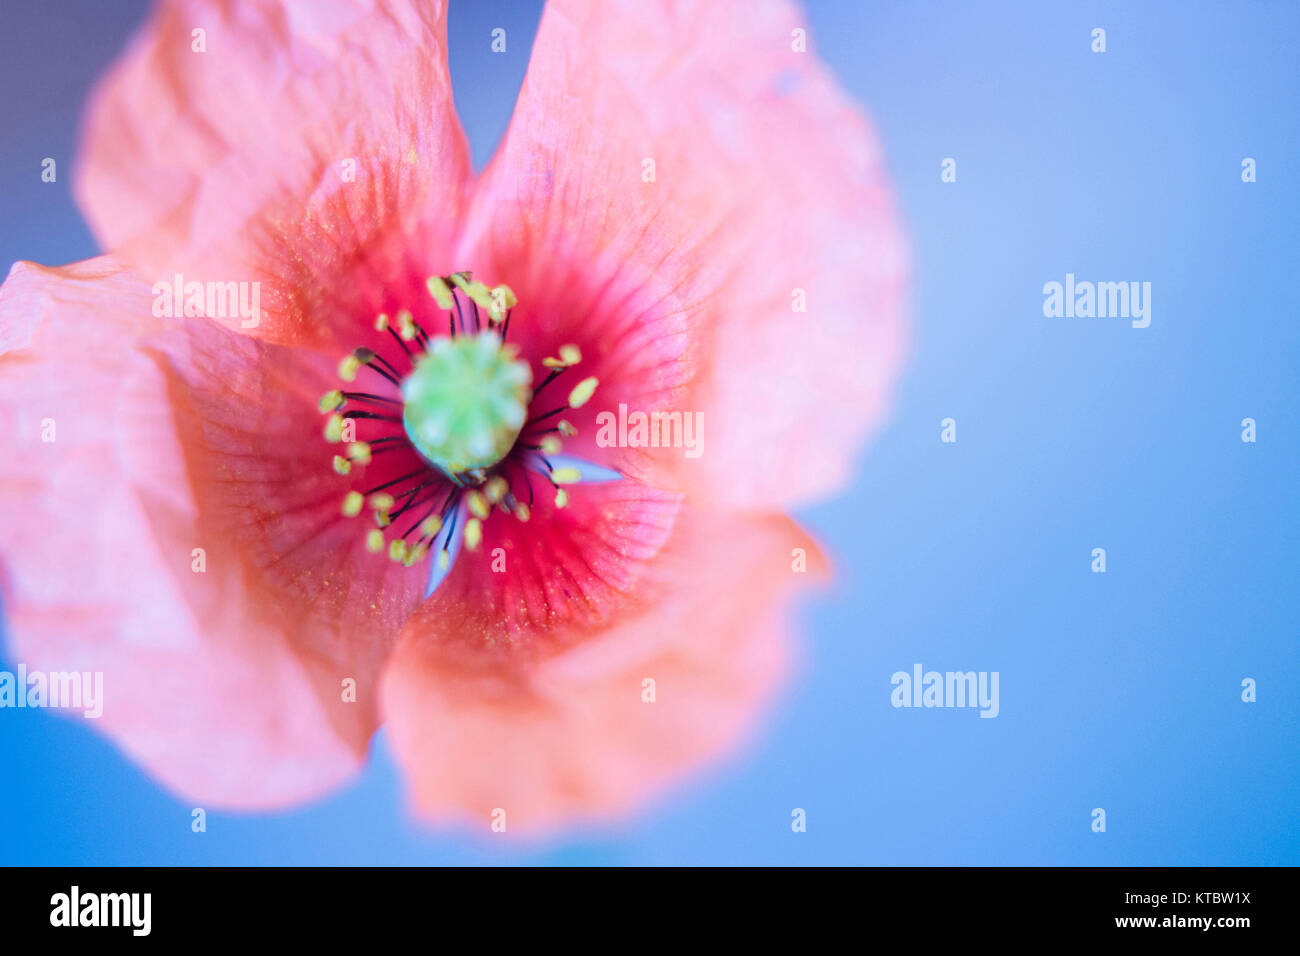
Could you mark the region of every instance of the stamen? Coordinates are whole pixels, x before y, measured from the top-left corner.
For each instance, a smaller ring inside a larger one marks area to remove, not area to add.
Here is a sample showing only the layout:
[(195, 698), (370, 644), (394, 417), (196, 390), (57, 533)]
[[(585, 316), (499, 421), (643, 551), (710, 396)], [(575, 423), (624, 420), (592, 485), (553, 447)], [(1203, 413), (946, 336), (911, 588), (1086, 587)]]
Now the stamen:
[(489, 503), (495, 504), (501, 500), (508, 490), (509, 486), (507, 481), (502, 477), (498, 475), (490, 479), (483, 487), (483, 492), (484, 496)]
[[(390, 560), (409, 568), (437, 549), (437, 567), (447, 570), (458, 529), (462, 545), (472, 552), (482, 545), (485, 523), (496, 508), (524, 523), (529, 522), (534, 501), (533, 471), (543, 475), (554, 487), (556, 508), (566, 508), (569, 495), (563, 486), (582, 480), (576, 467), (555, 468), (547, 457), (561, 453), (564, 438), (578, 433), (565, 418), (522, 435), (527, 429), (589, 402), (599, 384), (595, 376), (583, 379), (569, 391), (566, 404), (530, 418), (527, 414), (537, 395), (566, 370), (582, 362), (582, 349), (570, 342), (540, 362), (550, 373), (532, 389), (532, 367), (504, 342), (518, 298), (507, 284), (489, 287), (464, 270), (445, 276), (429, 276), (424, 283), (437, 308), (447, 312), (448, 336), (432, 339), (408, 308), (376, 315), (373, 329), (390, 336), (410, 363), (404, 372), (373, 349), (358, 347), (339, 362), (338, 377), (352, 383), (364, 366), (398, 389), (398, 394), (342, 388), (326, 392), (319, 400), (327, 442), (337, 444), (348, 439), (330, 461), (336, 474), (346, 476), (385, 452), (416, 452), (423, 466), (364, 490), (348, 490), (341, 503), (342, 515), (355, 518), (368, 508), (375, 519), (363, 538), (367, 552), (388, 554)], [(355, 441), (349, 421), (403, 426), (398, 435), (371, 426), (364, 441)], [(399, 537), (385, 530), (408, 511), (414, 519)], [(512, 483), (522, 476), (527, 491), (516, 496)]]
[(565, 369), (556, 369), (551, 372), (533, 392), (533, 397), (536, 398), (548, 385), (562, 374)]
[(430, 276), (426, 281), (426, 287), (440, 309), (447, 311), (451, 310), (453, 306), (453, 298), (451, 292), (443, 278), (436, 276)]
[(353, 353), (346, 356), (340, 361), (338, 368), (338, 373), (339, 377), (346, 381), (350, 382), (355, 380), (357, 372), (363, 363), (357, 354)]
[(336, 393), (346, 399), (351, 400), (368, 401), (374, 403), (380, 403), (396, 405), (402, 405), (399, 400), (370, 393), (349, 391)]
[(347, 517), (355, 517), (359, 515), (364, 501), (364, 495), (354, 490), (348, 492), (344, 499), (342, 506), (342, 514)]
[(482, 519), (486, 519), (490, 512), (487, 500), (484, 495), (477, 491), (471, 491), (466, 496), (467, 506), (472, 514), (477, 518)]
[(569, 407), (577, 408), (586, 404), (594, 394), (599, 380), (595, 377), (588, 377), (580, 382), (569, 394)]
[(490, 295), (492, 305), (489, 311), (491, 321), (499, 324), (502, 320), (517, 303), (517, 298), (511, 289), (503, 284), (495, 287), (491, 290)]
[(394, 416), (384, 415), (378, 413), (356, 410), (342, 412), (342, 417), (346, 419), (362, 419), (377, 420), (395, 423), (399, 423), (400, 419)]
[(357, 350), (369, 353), (370, 359), (365, 365), (392, 383), (400, 387), (400, 380), (401, 376), (394, 366), (381, 356), (367, 350)]
[[(460, 300), (459, 296), (453, 296), (453, 300), (456, 313), (456, 317), (459, 322), (462, 332), (467, 332), (468, 328), (465, 322)], [(455, 336), (455, 324), (451, 323), (451, 334), (454, 339)]]
[(464, 533), (464, 542), (466, 547), (471, 551), (475, 551), (481, 542), (482, 538), (482, 527), (481, 520), (475, 517), (466, 522)]
[(409, 342), (417, 339), (417, 327), (412, 315), (408, 310), (402, 310), (397, 317), (399, 338), (404, 342)]
[[(374, 487), (365, 492), (366, 495), (372, 495), (392, 486), (419, 476), (426, 472), (423, 470), (417, 470)], [(392, 496), (384, 496), (390, 498)]]
[[(445, 516), (459, 493), (454, 487), (448, 493), (440, 509), (436, 503), (432, 505), (419, 520), (412, 524), (401, 537), (405, 538), (418, 527), (421, 529), (421, 537), (435, 538), (442, 526)], [(434, 511), (440, 511), (439, 515), (434, 515)], [(436, 500), (436, 495), (431, 500)]]
[(545, 367), (560, 370), (573, 366), (581, 362), (581, 353), (577, 345), (566, 345), (561, 347), (558, 358), (552, 357), (545, 358), (542, 363)]
[(569, 410), (570, 406), (566, 405), (551, 410), (547, 412), (529, 419), (526, 424), (532, 424), (545, 419)]
[(450, 277), (453, 283), (466, 294), (474, 305), (482, 307), (490, 312), (493, 306), (492, 299), (492, 292), (480, 281), (471, 279), (469, 272), (455, 273)]

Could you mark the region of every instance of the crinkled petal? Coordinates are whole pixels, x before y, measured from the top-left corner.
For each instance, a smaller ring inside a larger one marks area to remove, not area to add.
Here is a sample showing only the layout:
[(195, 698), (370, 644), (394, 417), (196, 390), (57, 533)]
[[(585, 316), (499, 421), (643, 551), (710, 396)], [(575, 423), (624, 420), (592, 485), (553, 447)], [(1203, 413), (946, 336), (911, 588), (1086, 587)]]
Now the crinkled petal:
[(679, 325), (691, 333), (688, 352), (708, 356), (691, 370), (693, 386), (683, 409), (704, 411), (707, 437), (699, 459), (681, 462), (688, 487), (737, 507), (765, 508), (806, 501), (840, 488), (863, 441), (881, 422), (902, 355), (903, 248), (878, 143), (866, 121), (811, 53), (796, 52), (794, 31), (808, 26), (793, 6), (779, 0), (734, 4), (707, 2), (646, 3), (641, 0), (553, 0), (546, 6), (513, 122), (474, 200), (463, 248), (490, 251), (500, 260), (588, 262), (643, 290), (649, 320)]
[(258, 324), (242, 315), (213, 316), (242, 331), (284, 342), (347, 343), (351, 324), (372, 319), (388, 289), (412, 272), (456, 268), (438, 256), (448, 250), (470, 169), (466, 141), (455, 114), (447, 69), (445, 6), (442, 2), (335, 0), (181, 0), (162, 4), (98, 89), (85, 123), (85, 151), (76, 182), (79, 199), (99, 239), (151, 282), (173, 280), (260, 283)]
[[(463, 260), (484, 264), (484, 281), (499, 275), (519, 297), (508, 328), (508, 340), (533, 361), (534, 384), (540, 387), (528, 410), (536, 421), (523, 431), (524, 442), (532, 443), (541, 429), (553, 429), (561, 420), (571, 425), (562, 441), (565, 453), (615, 470), (658, 488), (675, 488), (686, 450), (665, 440), (659, 448), (618, 441), (618, 410), (669, 410), (681, 407), (701, 355), (679, 311), (662, 311), (659, 295), (652, 286), (630, 282), (615, 261), (598, 262), (589, 256), (561, 255), (555, 246), (545, 254), (503, 253), (501, 249), (485, 246), (462, 254)], [(542, 386), (554, 374), (541, 360), (556, 357), (565, 346), (576, 346), (581, 359)], [(592, 398), (578, 408), (567, 407), (572, 390), (591, 377), (598, 383)], [(684, 436), (685, 419), (680, 416), (662, 431), (679, 430)]]
[[(554, 488), (537, 474), (529, 480), (536, 489), (529, 520), (523, 523), (511, 515), (494, 513), (483, 523), (482, 542), (474, 552), (463, 550), (444, 581), (407, 624), (407, 631), (445, 632), (444, 641), (462, 640), (465, 653), (477, 659), (522, 652), (535, 653), (586, 638), (627, 612), (627, 607), (644, 599), (639, 593), (654, 561), (673, 531), (682, 503), (678, 495), (632, 481), (568, 485), (564, 490), (569, 503), (557, 508)], [(515, 485), (515, 493), (526, 502), (522, 478)]]
[[(300, 412), (311, 363), (289, 350), (248, 339), (204, 320), (155, 320), (149, 284), (103, 258), (57, 270), (20, 263), (0, 290), (0, 406), (14, 443), (0, 467), (0, 575), (10, 627), (9, 656), (35, 670), (103, 672), (105, 700), (97, 726), (170, 787), (202, 804), (268, 808), (315, 795), (345, 780), (360, 762), (376, 723), (375, 676), (400, 624), (418, 597), (418, 572), (390, 570), (361, 548), (355, 531), (340, 530), (340, 489), (328, 484), (330, 453), (310, 404)], [(356, 682), (355, 704), (344, 691), (348, 678)]]
[(750, 730), (785, 672), (788, 655), (786, 621), (791, 600), (825, 571), (819, 552), (799, 528), (784, 518), (738, 518), (700, 513), (677, 520), (672, 537), (640, 576), (638, 598), (595, 626), (577, 618), (545, 646), (488, 644), (496, 633), (495, 611), (452, 602), (426, 604), (403, 632), (384, 677), (384, 712), (393, 746), (409, 777), (412, 801), (419, 815), (434, 821), (454, 819), (487, 829), (497, 809), (505, 810), (508, 831), (542, 832), (573, 823), (622, 815), (660, 793), (681, 775), (730, 750)]

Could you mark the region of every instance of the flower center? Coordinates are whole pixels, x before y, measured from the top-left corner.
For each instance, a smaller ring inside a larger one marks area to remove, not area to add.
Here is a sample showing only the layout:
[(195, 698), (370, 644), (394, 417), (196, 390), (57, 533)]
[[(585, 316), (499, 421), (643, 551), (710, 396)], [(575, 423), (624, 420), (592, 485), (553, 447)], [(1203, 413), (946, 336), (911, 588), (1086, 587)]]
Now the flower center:
[(486, 331), (478, 334), (432, 340), (429, 352), (419, 355), (401, 387), (404, 402), (403, 425), (412, 445), (429, 462), (453, 478), (471, 470), (490, 468), (509, 454), (526, 420), (532, 375), (530, 364), (517, 358), (517, 348), (504, 345), (496, 332)]
[[(347, 477), (358, 468), (375, 474), (343, 495), (341, 515), (354, 519), (368, 509), (375, 523), (365, 534), (366, 548), (410, 567), (436, 549), (438, 569), (448, 569), (453, 536), (459, 531), (467, 548), (475, 551), (483, 538), (483, 524), (495, 510), (528, 522), (536, 493), (534, 478), (552, 487), (556, 509), (568, 505), (566, 485), (582, 480), (579, 468), (551, 463), (562, 450), (562, 439), (578, 433), (561, 415), (586, 404), (599, 385), (592, 375), (572, 386), (565, 401), (547, 387), (583, 360), (579, 347), (568, 343), (539, 362), (548, 374), (534, 387), (533, 366), (506, 343), (515, 296), (507, 286), (489, 288), (465, 271), (426, 279), (430, 300), (414, 304), (421, 316), (407, 308), (375, 318), (373, 347), (357, 347), (339, 362), (338, 374), (345, 386), (323, 394), (318, 409), (327, 416), (323, 438), (344, 448), (333, 456), (333, 471)], [(369, 386), (352, 386), (363, 369), (371, 376)], [(428, 330), (446, 327), (448, 335), (433, 337)]]

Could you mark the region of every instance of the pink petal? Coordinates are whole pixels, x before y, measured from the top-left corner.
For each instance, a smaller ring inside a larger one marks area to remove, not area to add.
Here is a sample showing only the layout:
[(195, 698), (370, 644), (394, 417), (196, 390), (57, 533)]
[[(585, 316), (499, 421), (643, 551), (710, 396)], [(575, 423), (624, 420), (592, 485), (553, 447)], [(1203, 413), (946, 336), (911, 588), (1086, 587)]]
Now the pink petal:
[[(655, 487), (673, 488), (683, 452), (678, 449), (641, 449), (598, 444), (600, 414), (626, 404), (631, 409), (678, 408), (696, 369), (700, 353), (679, 311), (662, 308), (661, 292), (650, 286), (626, 282), (615, 262), (597, 264), (589, 257), (566, 256), (557, 242), (542, 256), (520, 248), (485, 244), (462, 252), (461, 261), (477, 263), (476, 273), (486, 282), (506, 281), (519, 298), (511, 314), (508, 338), (532, 364), (534, 383), (539, 386), (551, 373), (541, 360), (556, 355), (565, 344), (578, 346), (582, 359), (534, 396), (529, 416), (540, 416), (565, 405), (572, 389), (589, 376), (599, 381), (592, 401), (543, 421), (542, 427), (550, 427), (562, 419), (574, 426), (578, 434), (563, 439), (564, 453), (617, 470)], [(425, 328), (438, 328), (427, 319)]]
[[(725, 519), (701, 513), (678, 521), (673, 538), (642, 577), (637, 598), (593, 630), (580, 620), (556, 631), (547, 646), (494, 644), (493, 615), (456, 603), (424, 608), (403, 633), (384, 677), (384, 710), (393, 745), (411, 780), (412, 800), (419, 815), (435, 821), (454, 819), (487, 829), (496, 808), (506, 810), (508, 832), (538, 833), (571, 823), (620, 815), (659, 794), (678, 776), (732, 749), (751, 728), (784, 673), (786, 656), (784, 613), (793, 597), (824, 571), (819, 552), (799, 529), (783, 518)], [(806, 550), (810, 575), (792, 572), (792, 549)], [(646, 678), (654, 681), (656, 702), (643, 702)]]
[[(54, 270), (20, 263), (0, 290), (0, 410), (14, 425), (16, 446), (0, 466), (0, 572), (11, 631), (9, 656), (33, 669), (103, 671), (104, 715), (95, 724), (171, 788), (202, 804), (268, 808), (314, 795), (343, 781), (360, 762), (376, 722), (375, 674), (396, 631), (418, 594), (418, 574), (392, 571), (359, 548), (358, 535), (337, 519), (340, 492), (328, 479), (330, 451), (305, 399), (311, 368), (282, 348), (247, 339), (201, 319), (165, 323), (151, 318), (151, 287), (107, 258)], [(356, 679), (358, 703), (343, 702), (342, 680)], [(203, 548), (204, 571), (195, 572), (195, 548)], [(41, 441), (52, 419), (55, 441)]]
[[(537, 262), (588, 263), (602, 276), (612, 262), (625, 284), (643, 287), (658, 316), (695, 330), (709, 359), (685, 408), (706, 413), (706, 449), (686, 477), (697, 491), (739, 507), (787, 506), (842, 487), (861, 444), (881, 422), (902, 356), (903, 249), (878, 144), (864, 118), (810, 53), (792, 52), (792, 31), (808, 24), (795, 8), (779, 0), (739, 4), (627, 0), (551, 0), (544, 14), (511, 128), (475, 199), (464, 246)], [(793, 312), (795, 289), (806, 293), (807, 313)], [(654, 160), (654, 182), (644, 182), (645, 160)]]
[(531, 480), (537, 491), (528, 523), (509, 515), (494, 512), (483, 524), (482, 544), (473, 552), (463, 550), (447, 577), (407, 623), (404, 634), (421, 634), (446, 645), (454, 644), (482, 665), (499, 654), (536, 653), (589, 636), (647, 598), (638, 591), (648, 586), (646, 577), (673, 530), (681, 504), (679, 496), (630, 481), (569, 486), (569, 505), (557, 509), (549, 483), (534, 474)]
[[(404, 275), (408, 250), (433, 259), (415, 264), (421, 280), (435, 264), (445, 271), (458, 267), (437, 259), (437, 250), (448, 248), (470, 172), (467, 146), (453, 109), (447, 66), (444, 3), (311, 0), (230, 2), (185, 0), (161, 5), (101, 86), (86, 119), (84, 160), (76, 183), (80, 200), (99, 239), (152, 282), (181, 273), (189, 280), (261, 282), (262, 324), (241, 330), (280, 341), (336, 343), (339, 325), (371, 320), (378, 295)], [(192, 52), (194, 29), (206, 30), (206, 52)], [(355, 160), (355, 181), (346, 181), (344, 163)]]

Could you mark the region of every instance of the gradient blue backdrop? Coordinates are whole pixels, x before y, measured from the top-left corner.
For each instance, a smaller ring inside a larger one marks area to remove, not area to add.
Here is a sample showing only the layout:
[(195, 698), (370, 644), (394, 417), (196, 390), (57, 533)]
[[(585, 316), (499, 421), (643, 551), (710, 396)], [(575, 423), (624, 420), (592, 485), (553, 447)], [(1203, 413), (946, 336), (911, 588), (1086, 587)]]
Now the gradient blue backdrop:
[[(189, 807), (162, 792), (84, 723), (33, 711), (0, 711), (0, 863), (581, 863), (1298, 864), (1296, 577), (1299, 537), (1296, 372), (1300, 343), (1296, 298), (1300, 6), (1292, 3), (864, 4), (812, 3), (805, 24), (819, 53), (878, 121), (914, 251), (914, 351), (891, 424), (863, 457), (854, 488), (803, 516), (838, 558), (837, 587), (807, 607), (802, 669), (756, 745), (625, 826), (519, 851), (491, 834), (428, 833), (407, 821), (399, 776), (381, 736), (365, 774), (345, 791), (307, 807), (267, 816), (210, 813), (207, 834), (191, 833)], [(0, 258), (62, 263), (98, 252), (67, 193), (81, 106), (92, 82), (143, 14), (144, 3), (53, 2), (7, 6), (0, 44)], [(522, 78), (540, 3), (455, 2), (449, 19), (456, 99), (480, 166), (492, 153)], [(918, 662), (929, 668), (1001, 671), (1001, 716), (983, 721), (972, 711), (891, 709), (889, 675)], [(1069, 272), (1091, 279), (1152, 282), (1152, 326), (1139, 331), (1120, 321), (1043, 318), (1041, 286)], [(58, 185), (39, 182), (42, 157), (60, 160)], [(489, 33), (506, 26), (510, 52), (490, 54)], [(1091, 548), (1108, 549), (1108, 573), (1090, 573)], [(1240, 442), (1241, 418), (1258, 420), (1258, 444)], [(941, 444), (939, 421), (957, 419), (958, 443)], [(942, 158), (958, 160), (958, 183), (940, 183)], [(1108, 52), (1090, 53), (1090, 30), (1107, 29)], [(1258, 703), (1240, 702), (1242, 678), (1258, 680)], [(1109, 832), (1092, 834), (1089, 812), (1106, 808)], [(807, 809), (808, 832), (791, 833), (791, 808)], [(1240, 161), (1257, 159), (1258, 183), (1242, 184)]]

